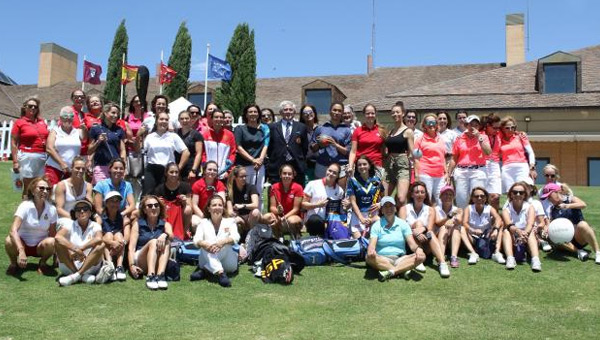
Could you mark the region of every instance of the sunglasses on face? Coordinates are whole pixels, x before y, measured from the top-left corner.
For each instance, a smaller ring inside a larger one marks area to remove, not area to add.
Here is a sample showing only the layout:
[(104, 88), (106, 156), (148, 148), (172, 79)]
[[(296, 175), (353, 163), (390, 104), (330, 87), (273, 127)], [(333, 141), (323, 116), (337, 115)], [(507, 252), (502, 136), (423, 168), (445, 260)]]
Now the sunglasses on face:
[(41, 186), (39, 186), (38, 189), (40, 191), (45, 191), (49, 192), (51, 191), (51, 187)]
[(145, 205), (147, 208), (151, 209), (158, 208), (160, 207), (159, 203), (149, 203)]
[(309, 115), (315, 113), (312, 111), (303, 111), (302, 113), (305, 115)]
[(547, 178), (554, 178), (557, 176), (554, 174), (545, 174), (544, 176)]
[(83, 95), (76, 95), (72, 97), (75, 99), (83, 99), (86, 97)]
[(189, 113), (194, 116), (199, 114), (199, 112), (197, 111), (190, 111)]
[(516, 127), (514, 126), (505, 126), (504, 129), (506, 130), (515, 131), (516, 129)]
[(416, 120), (416, 117), (411, 116), (407, 116), (406, 119), (409, 120)]
[(512, 193), (514, 195), (524, 196), (526, 192), (526, 191), (517, 190), (513, 190)]
[(437, 125), (437, 122), (435, 121), (427, 121), (426, 120), (425, 125), (429, 127), (433, 127)]
[(482, 199), (486, 198), (486, 196), (482, 194), (478, 194), (480, 195), (473, 195), (473, 197), (478, 199)]
[(79, 207), (75, 207), (74, 210), (76, 212), (88, 212), (92, 209), (88, 206), (81, 206)]
[(28, 103), (27, 108), (32, 110), (37, 109), (38, 109), (38, 106), (37, 105), (29, 104)]

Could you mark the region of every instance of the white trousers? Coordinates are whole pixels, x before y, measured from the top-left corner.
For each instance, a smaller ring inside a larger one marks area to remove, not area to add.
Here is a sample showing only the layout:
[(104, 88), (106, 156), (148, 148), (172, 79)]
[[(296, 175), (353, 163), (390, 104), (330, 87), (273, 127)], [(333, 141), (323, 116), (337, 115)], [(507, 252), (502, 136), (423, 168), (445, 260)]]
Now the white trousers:
[(444, 177), (432, 177), (428, 175), (423, 174), (419, 174), (419, 180), (426, 184), (427, 191), (430, 195), (430, 199), (432, 203), (436, 202), (438, 206), (441, 206), (440, 192), (441, 188), (445, 185)]
[(476, 187), (485, 187), (487, 179), (485, 168), (467, 169), (456, 167), (453, 176), (455, 184), (456, 196), (456, 205), (460, 208), (465, 208), (468, 204), (471, 191)]
[(485, 187), (487, 191), (491, 194), (502, 194), (502, 178), (501, 171), (499, 163), (493, 161), (487, 160), (485, 169), (487, 176), (487, 183)]
[(522, 181), (526, 180), (529, 176), (529, 167), (528, 163), (510, 163), (512, 164), (502, 165), (502, 183), (503, 193), (507, 193), (511, 186), (516, 182)]
[(238, 267), (238, 253), (232, 249), (232, 245), (225, 245), (217, 254), (210, 253), (204, 249), (200, 249), (199, 261), (198, 266), (207, 270), (214, 274), (218, 272), (223, 271), (226, 273), (231, 273), (236, 271)]

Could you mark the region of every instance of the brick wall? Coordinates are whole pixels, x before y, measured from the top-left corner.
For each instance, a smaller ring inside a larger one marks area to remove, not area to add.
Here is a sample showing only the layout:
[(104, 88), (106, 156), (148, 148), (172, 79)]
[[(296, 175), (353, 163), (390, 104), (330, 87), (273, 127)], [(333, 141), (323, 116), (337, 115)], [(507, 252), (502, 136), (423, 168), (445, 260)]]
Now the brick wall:
[(585, 186), (588, 182), (588, 168), (587, 161), (588, 157), (600, 157), (600, 142), (531, 142), (537, 158), (538, 157), (550, 158), (550, 162), (558, 167), (560, 171), (561, 181), (571, 185), (578, 185)]

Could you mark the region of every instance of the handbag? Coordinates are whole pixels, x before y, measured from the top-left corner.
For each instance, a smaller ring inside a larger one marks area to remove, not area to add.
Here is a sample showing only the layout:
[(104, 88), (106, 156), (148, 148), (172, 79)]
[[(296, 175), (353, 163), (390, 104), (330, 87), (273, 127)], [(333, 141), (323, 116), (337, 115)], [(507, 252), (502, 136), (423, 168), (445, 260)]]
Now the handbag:
[(138, 178), (142, 176), (143, 170), (143, 158), (141, 154), (129, 154), (127, 157), (127, 165), (128, 173), (127, 175), (131, 177)]

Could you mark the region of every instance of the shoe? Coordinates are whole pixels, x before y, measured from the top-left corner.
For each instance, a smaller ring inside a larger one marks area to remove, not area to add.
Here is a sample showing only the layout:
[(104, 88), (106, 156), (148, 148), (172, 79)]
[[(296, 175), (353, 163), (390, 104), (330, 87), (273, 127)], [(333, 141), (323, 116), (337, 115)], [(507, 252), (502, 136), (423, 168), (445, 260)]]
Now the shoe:
[(508, 256), (506, 260), (506, 269), (511, 270), (515, 268), (516, 266), (516, 260), (514, 256)]
[(415, 270), (419, 272), (424, 273), (426, 272), (426, 268), (423, 263), (420, 264), (415, 267)]
[(577, 257), (582, 261), (587, 261), (589, 257), (589, 253), (582, 249), (578, 249), (577, 252)]
[(91, 284), (95, 283), (97, 278), (95, 275), (85, 274), (81, 276), (81, 281), (87, 284)]
[(385, 270), (383, 271), (379, 271), (378, 274), (378, 278), (380, 282), (383, 282), (389, 280), (392, 276), (392, 272), (388, 271), (390, 270)]
[(546, 241), (545, 240), (541, 240), (540, 243), (541, 249), (545, 252), (550, 252), (552, 250), (552, 246)]
[(598, 251), (597, 253), (596, 251), (595, 258), (595, 262), (596, 264), (600, 264), (600, 251)]
[(115, 270), (116, 280), (119, 281), (125, 281), (127, 276), (126, 275), (124, 268), (122, 266), (118, 266)]
[(158, 285), (157, 280), (155, 275), (150, 275), (146, 277), (146, 287), (151, 290), (156, 290), (158, 289)]
[(229, 279), (225, 273), (223, 271), (218, 277), (218, 284), (223, 287), (231, 287), (231, 283)]
[(450, 263), (450, 267), (453, 268), (459, 268), (459, 262), (457, 257), (455, 256), (451, 256)]
[(158, 288), (162, 290), (166, 290), (168, 288), (168, 284), (164, 273), (157, 275), (157, 284)]
[(497, 252), (492, 255), (492, 260), (498, 263), (499, 264), (505, 264), (506, 262), (506, 260), (504, 258), (502, 253), (498, 252)]
[(205, 277), (206, 279), (206, 274), (203, 268), (197, 268), (197, 270), (193, 272), (190, 276), (190, 281), (196, 281), (203, 280)]
[(471, 253), (469, 254), (468, 263), (469, 265), (473, 265), (477, 263), (479, 259), (479, 255), (476, 253)]
[(75, 273), (65, 276), (61, 277), (58, 281), (60, 286), (68, 286), (80, 281), (81, 279), (81, 277), (79, 273)]
[(445, 262), (439, 264), (439, 272), (441, 277), (443, 278), (447, 278), (450, 276), (450, 272), (448, 266), (449, 265)]
[(532, 257), (531, 262), (531, 269), (535, 272), (539, 272), (542, 270), (541, 266), (541, 262), (539, 258), (539, 257), (535, 256), (537, 257)]
[(13, 276), (17, 275), (19, 271), (19, 267), (17, 265), (11, 264), (10, 264), (8, 268), (6, 270), (6, 275)]
[(55, 274), (52, 268), (49, 266), (45, 264), (40, 262), (40, 263), (37, 270), (38, 274), (42, 275), (47, 276)]
[(411, 278), (412, 272), (413, 271), (409, 270), (405, 272), (404, 271), (403, 276), (405, 280), (410, 280)]

